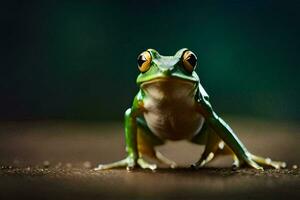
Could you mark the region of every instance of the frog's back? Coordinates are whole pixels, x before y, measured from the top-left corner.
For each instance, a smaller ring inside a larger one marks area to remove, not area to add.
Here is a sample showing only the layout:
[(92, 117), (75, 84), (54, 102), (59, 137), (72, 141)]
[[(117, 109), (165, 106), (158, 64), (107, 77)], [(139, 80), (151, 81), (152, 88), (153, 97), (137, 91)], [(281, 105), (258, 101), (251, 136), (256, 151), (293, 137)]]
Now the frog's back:
[(195, 106), (196, 102), (194, 97), (195, 93), (195, 83), (178, 79), (159, 79), (143, 85), (141, 86), (145, 93), (144, 106), (145, 110), (144, 117), (148, 126), (153, 133), (159, 137), (164, 139), (175, 140), (189, 139), (199, 132), (203, 124), (204, 118), (196, 111)]

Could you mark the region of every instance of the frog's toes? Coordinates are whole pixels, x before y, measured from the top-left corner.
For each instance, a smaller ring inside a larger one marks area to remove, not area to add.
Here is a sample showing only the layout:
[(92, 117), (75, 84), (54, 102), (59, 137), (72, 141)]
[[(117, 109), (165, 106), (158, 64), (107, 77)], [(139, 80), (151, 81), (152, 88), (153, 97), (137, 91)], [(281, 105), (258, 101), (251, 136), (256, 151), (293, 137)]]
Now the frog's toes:
[(99, 170), (103, 170), (115, 168), (123, 167), (127, 166), (127, 163), (125, 159), (123, 160), (107, 164), (99, 164), (97, 168), (94, 168), (94, 170), (99, 171)]
[(251, 159), (247, 159), (249, 160), (245, 160), (245, 163), (249, 164), (247, 165), (255, 169), (263, 171), (264, 170), (262, 166), (261, 166), (253, 160)]
[(172, 168), (176, 168), (177, 166), (176, 162), (173, 161), (169, 159), (162, 154), (158, 151), (156, 151), (156, 155), (155, 153), (156, 158), (160, 163), (168, 165)]
[(144, 160), (145, 159), (139, 158), (137, 161), (138, 165), (142, 168), (145, 169), (149, 169), (153, 171), (156, 169), (157, 169), (157, 165), (155, 164), (151, 164)]
[(207, 160), (199, 160), (199, 161), (191, 165), (191, 168), (196, 169), (202, 168), (207, 162), (205, 161)]
[(192, 168), (197, 169), (201, 168), (202, 167), (213, 159), (215, 156), (213, 152), (211, 152), (207, 154), (203, 154), (200, 159), (200, 160), (195, 163), (192, 165), (191, 166)]
[(276, 169), (284, 168), (286, 167), (286, 163), (281, 161), (274, 161), (269, 158), (264, 158), (259, 156), (253, 155), (251, 155), (252, 159), (256, 162), (262, 165), (275, 168)]
[(285, 162), (277, 161), (273, 161), (269, 158), (267, 158), (266, 161), (266, 165), (274, 167), (275, 169), (286, 168), (286, 163)]
[(191, 165), (190, 168), (193, 169), (198, 169), (202, 167), (200, 166), (195, 163)]
[(94, 168), (95, 171), (104, 170), (105, 169), (105, 165), (101, 164), (99, 164), (98, 167)]
[(238, 158), (234, 153), (233, 155), (233, 159), (232, 168), (235, 169), (240, 168), (240, 166), (244, 163), (242, 161), (238, 159)]
[(111, 169), (116, 168), (127, 167), (128, 170), (128, 168), (132, 168), (136, 165), (135, 164), (134, 160), (128, 157), (124, 159), (119, 161), (107, 164), (99, 164), (97, 168), (95, 168), (93, 169), (97, 171), (102, 170)]
[(287, 166), (286, 162), (280, 162), (280, 167), (282, 168), (286, 168)]
[(175, 162), (171, 164), (170, 163), (170, 168), (174, 169), (178, 167), (178, 166)]

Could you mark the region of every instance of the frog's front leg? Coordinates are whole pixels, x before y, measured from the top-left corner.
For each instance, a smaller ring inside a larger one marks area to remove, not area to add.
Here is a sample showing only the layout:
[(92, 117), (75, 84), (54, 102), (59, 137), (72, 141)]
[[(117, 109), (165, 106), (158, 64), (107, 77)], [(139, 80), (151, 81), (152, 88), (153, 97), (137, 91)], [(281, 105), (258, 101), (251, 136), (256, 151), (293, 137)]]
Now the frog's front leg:
[(129, 170), (137, 166), (138, 166), (144, 169), (149, 169), (154, 170), (157, 168), (156, 164), (151, 164), (144, 160), (143, 156), (145, 155), (165, 164), (170, 164), (171, 166), (175, 166), (175, 163), (162, 156), (159, 152), (154, 149), (154, 146), (163, 144), (164, 142), (153, 134), (148, 127), (145, 121), (141, 116), (143, 111), (142, 104), (142, 100), (139, 100), (140, 92), (134, 100), (132, 108), (127, 109), (125, 113), (125, 135), (127, 156), (125, 159), (115, 162), (108, 164), (101, 164), (94, 170), (101, 170), (115, 168), (125, 167)]
[(94, 170), (101, 170), (114, 168), (127, 167), (128, 170), (136, 166), (138, 158), (137, 139), (137, 134), (136, 109), (134, 109), (130, 108), (126, 110), (125, 115), (125, 132), (126, 148), (127, 154), (128, 154), (126, 158), (122, 160), (108, 164), (99, 164), (99, 166)]
[[(268, 158), (261, 157), (251, 154), (237, 137), (233, 131), (213, 110), (210, 103), (209, 104), (208, 98), (203, 98), (203, 97), (199, 99), (199, 112), (204, 115), (207, 125), (225, 142), (236, 156), (235, 162), (241, 164), (239, 163), (244, 163), (253, 168), (263, 170), (263, 168), (259, 165), (270, 166), (276, 168), (282, 168), (286, 166), (285, 162), (273, 161)], [(199, 164), (203, 164), (202, 160), (197, 163)], [(238, 158), (238, 162), (236, 162)]]
[(125, 115), (125, 134), (126, 146), (127, 156), (125, 159), (115, 162), (108, 164), (101, 164), (94, 170), (101, 170), (115, 168), (126, 167), (128, 171), (129, 170), (133, 169), (134, 167), (139, 166), (142, 168), (148, 168), (152, 170), (156, 169), (156, 165), (147, 163), (144, 159), (140, 157), (140, 154), (138, 150), (137, 135), (138, 128), (137, 121), (137, 116), (139, 113), (138, 109), (135, 108), (137, 107), (133, 107), (126, 110)]

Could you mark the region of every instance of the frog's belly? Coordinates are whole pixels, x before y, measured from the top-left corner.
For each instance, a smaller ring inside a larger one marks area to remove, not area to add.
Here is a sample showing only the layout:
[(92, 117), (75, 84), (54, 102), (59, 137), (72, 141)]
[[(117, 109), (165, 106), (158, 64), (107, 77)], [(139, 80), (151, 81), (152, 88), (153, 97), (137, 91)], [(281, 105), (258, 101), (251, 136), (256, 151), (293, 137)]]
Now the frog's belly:
[(197, 112), (196, 113), (194, 96), (191, 92), (192, 88), (190, 85), (182, 85), (182, 83), (174, 87), (168, 88), (168, 86), (163, 87), (165, 83), (172, 86), (172, 84), (163, 82), (157, 82), (159, 83), (146, 87), (146, 97), (144, 101), (145, 112), (144, 113), (144, 117), (148, 126), (153, 133), (159, 137), (164, 139), (175, 140), (189, 139), (199, 132), (202, 127), (204, 120), (203, 116)]
[(190, 139), (199, 132), (202, 127), (204, 121), (203, 117), (195, 112), (189, 112), (179, 109), (175, 108), (175, 110), (168, 108), (163, 108), (165, 109), (151, 111), (144, 113), (144, 117), (148, 126), (153, 133), (159, 137), (164, 139), (175, 140)]

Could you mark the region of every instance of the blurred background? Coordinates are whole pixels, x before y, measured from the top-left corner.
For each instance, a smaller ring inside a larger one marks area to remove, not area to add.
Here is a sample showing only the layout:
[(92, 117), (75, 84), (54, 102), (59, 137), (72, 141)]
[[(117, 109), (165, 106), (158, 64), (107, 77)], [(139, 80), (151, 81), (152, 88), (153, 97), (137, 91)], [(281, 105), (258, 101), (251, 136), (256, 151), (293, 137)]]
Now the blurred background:
[(173, 55), (180, 48), (187, 47), (196, 53), (199, 59), (197, 71), (205, 88), (211, 97), (212, 102), (218, 113), (223, 114), (260, 118), (265, 119), (299, 121), (300, 81), (299, 77), (300, 29), (300, 1), (212, 1), (83, 1), (21, 1), (11, 0), (0, 4), (1, 27), (0, 92), (0, 120), (26, 120), (55, 119), (107, 121), (122, 120), (124, 111), (130, 104), (138, 88), (134, 82), (138, 73), (136, 58), (139, 53), (148, 48), (155, 48), (163, 55)]

